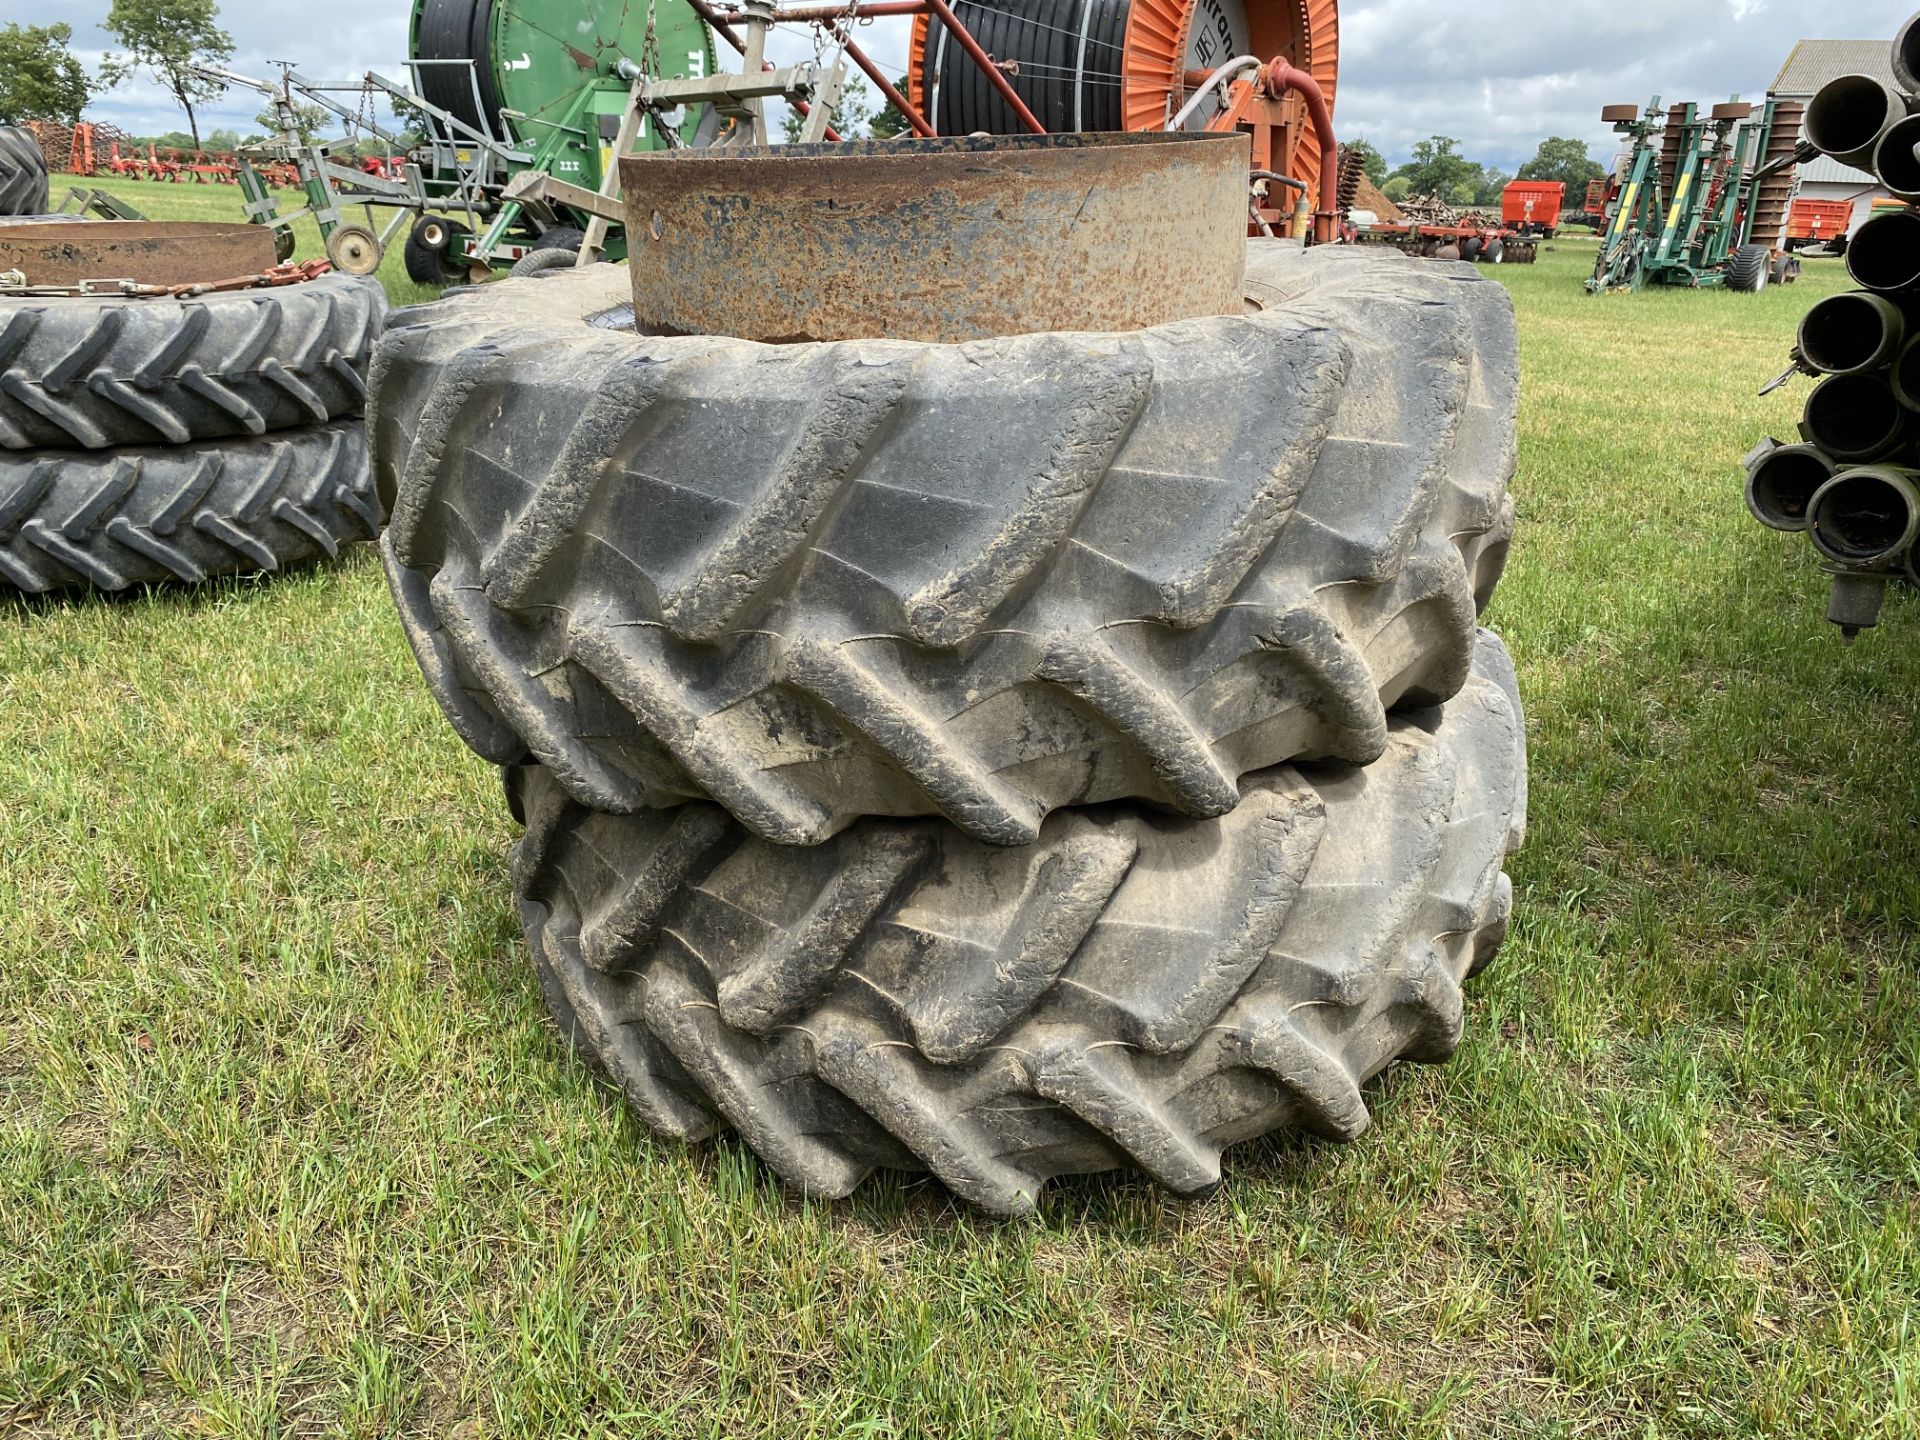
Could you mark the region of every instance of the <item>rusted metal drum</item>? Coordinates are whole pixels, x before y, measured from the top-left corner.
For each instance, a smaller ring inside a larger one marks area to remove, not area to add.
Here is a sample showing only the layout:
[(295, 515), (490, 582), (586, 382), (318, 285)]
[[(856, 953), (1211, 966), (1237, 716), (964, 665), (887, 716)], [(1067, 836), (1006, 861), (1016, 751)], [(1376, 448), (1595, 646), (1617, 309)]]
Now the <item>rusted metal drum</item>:
[(277, 264), (273, 232), (269, 226), (217, 222), (90, 221), (82, 224), (34, 223), (0, 227), (0, 271), (19, 270), (33, 286), (76, 285), (87, 280), (124, 279), (147, 285), (168, 286), (213, 281), (266, 271)]
[(942, 342), (1051, 330), (1120, 331), (1241, 309), (1250, 144), (1243, 134), (1101, 134), (936, 139), (653, 152), (620, 160), (637, 324), (664, 333), (724, 334), (772, 342), (887, 337)]

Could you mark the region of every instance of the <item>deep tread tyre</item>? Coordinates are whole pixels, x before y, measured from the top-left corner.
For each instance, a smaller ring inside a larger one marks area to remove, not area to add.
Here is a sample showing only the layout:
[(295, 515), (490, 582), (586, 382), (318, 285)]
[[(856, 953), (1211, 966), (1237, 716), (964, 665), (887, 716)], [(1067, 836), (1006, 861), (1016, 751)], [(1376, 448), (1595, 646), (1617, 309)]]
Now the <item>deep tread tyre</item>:
[(1361, 1086), (1396, 1060), (1441, 1061), (1462, 1037), (1462, 980), (1491, 959), (1504, 935), (1512, 895), (1502, 860), (1524, 833), (1524, 731), (1505, 650), (1484, 633), (1473, 679), (1442, 709), (1396, 716), (1384, 754), (1371, 766), (1278, 767), (1250, 779), (1237, 809), (1212, 820), (1173, 819), (1128, 802), (1056, 813), (1029, 847), (989, 848), (938, 822), (869, 819), (818, 848), (773, 847), (706, 803), (625, 817), (586, 811), (542, 768), (510, 771), (529, 827), (513, 858), (514, 890), (544, 993), (564, 1036), (600, 1064), (652, 1129), (691, 1141), (730, 1126), (788, 1183), (815, 1195), (844, 1196), (876, 1167), (931, 1171), (964, 1199), (998, 1214), (1028, 1210), (1049, 1177), (1134, 1166), (1183, 1195), (1215, 1185), (1226, 1145), (1280, 1128), (1351, 1140), (1370, 1123)]
[(601, 326), (627, 294), (619, 266), (481, 288), (395, 316), (375, 362), (370, 419), (377, 477), (395, 518), (383, 554), (411, 643), (440, 704), (469, 745), (498, 764), (538, 759), (582, 805), (626, 814), (677, 796), (712, 798), (776, 842), (815, 844), (861, 814), (943, 814), (978, 839), (1025, 844), (1056, 807), (1136, 796), (1201, 816), (1229, 809), (1241, 775), (1299, 756), (1371, 761), (1386, 743), (1388, 708), (1441, 701), (1465, 680), (1477, 613), (1506, 553), (1515, 437), (1516, 340), (1507, 293), (1466, 267), (1416, 263), (1390, 250), (1253, 243), (1248, 284), (1263, 313), (1187, 321), (1127, 335), (1044, 334), (946, 347), (884, 341), (773, 346), (729, 339), (642, 337)]
[(130, 444), (180, 443), (318, 424), (362, 412), (366, 370), (386, 309), (385, 293), (377, 280), (331, 274), (300, 285), (202, 295), (185, 301), (83, 297), (0, 301), (0, 450), (48, 447), (97, 449)]
[(1727, 285), (1729, 289), (1744, 293), (1758, 293), (1766, 288), (1771, 268), (1771, 252), (1766, 245), (1739, 246), (1727, 262)]
[(13, 216), (46, 214), (50, 208), (49, 176), (44, 156), (35, 137), (25, 129), (14, 126), (0, 125), (0, 215)]
[(332, 557), (343, 545), (375, 537), (383, 517), (372, 485), (363, 422), (346, 419), (324, 426), (274, 432), (268, 436), (96, 452), (0, 452), (0, 589), (36, 594), (80, 585), (112, 592), (147, 582), (197, 583), (214, 576), (269, 571), (322, 555)]

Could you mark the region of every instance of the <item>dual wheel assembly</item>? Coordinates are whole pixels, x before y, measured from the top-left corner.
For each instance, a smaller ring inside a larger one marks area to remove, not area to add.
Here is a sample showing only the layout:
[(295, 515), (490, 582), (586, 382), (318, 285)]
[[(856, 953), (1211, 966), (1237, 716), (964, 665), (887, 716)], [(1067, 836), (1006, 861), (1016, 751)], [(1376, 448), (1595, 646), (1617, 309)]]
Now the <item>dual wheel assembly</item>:
[(1226, 1146), (1277, 1129), (1352, 1139), (1369, 1124), (1364, 1084), (1395, 1062), (1444, 1060), (1463, 1033), (1462, 982), (1498, 950), (1511, 902), (1503, 862), (1525, 826), (1525, 739), (1510, 661), (1476, 619), (1499, 575), (1511, 530), (1517, 382), (1515, 323), (1502, 286), (1383, 250), (1244, 240), (1227, 225), (1241, 279), (1229, 305), (1092, 333), (1002, 333), (983, 339), (790, 338), (785, 315), (746, 335), (660, 334), (624, 268), (605, 265), (463, 291), (414, 311), (381, 342), (369, 420), (377, 483), (393, 518), (382, 545), (394, 598), (425, 679), (459, 736), (502, 770), (517, 820), (513, 888), (540, 987), (561, 1029), (660, 1134), (695, 1140), (732, 1128), (785, 1180), (812, 1195), (845, 1195), (875, 1168), (931, 1171), (961, 1198), (998, 1214), (1030, 1210), (1050, 1177), (1132, 1167), (1185, 1195), (1217, 1184)]
[[(156, 582), (198, 583), (215, 576), (269, 571), (324, 555), (377, 535), (383, 517), (371, 478), (364, 422), (365, 374), (387, 305), (378, 282), (327, 274), (305, 283), (176, 297), (67, 294), (0, 299), (0, 593), (35, 595), (74, 588), (117, 591)], [(173, 247), (215, 242), (166, 233), (183, 227), (92, 223), (0, 228), (0, 242), (20, 264), (97, 244), (118, 259), (133, 249), (163, 256)], [(51, 233), (44, 248), (28, 237), (41, 228)], [(271, 246), (257, 230), (246, 239)]]

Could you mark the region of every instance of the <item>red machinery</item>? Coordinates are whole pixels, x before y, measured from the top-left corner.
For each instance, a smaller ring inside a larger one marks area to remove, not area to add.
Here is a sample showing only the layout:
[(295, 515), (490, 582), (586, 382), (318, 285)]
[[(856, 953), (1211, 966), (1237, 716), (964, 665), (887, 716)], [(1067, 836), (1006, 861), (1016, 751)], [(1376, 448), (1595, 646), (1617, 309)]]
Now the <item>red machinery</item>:
[(981, 0), (866, 0), (857, 12), (914, 15), (905, 95), (899, 95), (850, 48), (849, 55), (887, 93), (918, 134), (1192, 130), (1251, 134), (1253, 176), (1264, 188), (1251, 210), (1250, 228), (1259, 233), (1304, 235), (1333, 240), (1337, 224), (1331, 112), (1338, 75), (1337, 0), (1082, 0), (1019, 11)]
[(1565, 183), (1557, 181), (1514, 180), (1508, 183), (1502, 191), (1501, 222), (1507, 230), (1522, 236), (1536, 236), (1553, 239), (1559, 226)]
[(1847, 200), (1830, 201), (1802, 198), (1793, 200), (1790, 207), (1784, 245), (1789, 251), (1824, 245), (1842, 249), (1852, 218), (1852, 202)]

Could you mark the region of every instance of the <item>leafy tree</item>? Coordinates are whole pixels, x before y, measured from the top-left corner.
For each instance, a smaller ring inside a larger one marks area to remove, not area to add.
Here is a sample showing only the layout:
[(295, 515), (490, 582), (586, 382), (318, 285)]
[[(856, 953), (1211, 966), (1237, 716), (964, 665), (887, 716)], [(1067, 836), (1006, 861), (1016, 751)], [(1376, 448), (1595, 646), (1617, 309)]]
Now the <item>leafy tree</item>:
[[(301, 144), (312, 144), (317, 140), (334, 115), (323, 106), (295, 101), (289, 107), (294, 131)], [(269, 133), (276, 135), (282, 132), (282, 122), (278, 106), (268, 104), (254, 118), (254, 123)]]
[(1477, 180), (1479, 167), (1459, 153), (1459, 142), (1455, 138), (1435, 135), (1412, 146), (1412, 160), (1393, 173), (1406, 176), (1413, 193), (1433, 193), (1449, 197), (1463, 184), (1472, 184)]
[(212, 131), (206, 137), (207, 148), (214, 151), (229, 152), (237, 148), (241, 142), (237, 131), (230, 128), (220, 128)]
[(1518, 178), (1525, 180), (1560, 181), (1567, 186), (1565, 199), (1570, 206), (1577, 206), (1589, 182), (1604, 177), (1605, 169), (1590, 158), (1586, 144), (1576, 138), (1551, 137), (1542, 141), (1534, 157), (1519, 168)]
[(1476, 189), (1472, 181), (1461, 181), (1445, 193), (1445, 200), (1457, 209), (1472, 208), (1476, 203)]
[(1496, 167), (1486, 167), (1482, 171), (1477, 184), (1474, 204), (1482, 208), (1500, 205), (1504, 189), (1510, 178)]
[(1397, 203), (1409, 197), (1413, 192), (1412, 182), (1403, 174), (1395, 173), (1380, 188), (1387, 198)]
[[(876, 139), (888, 139), (911, 134), (911, 128), (906, 119), (889, 100), (875, 115), (869, 125), (869, 134)], [(905, 94), (907, 85), (907, 77), (903, 75), (895, 80), (896, 88)]]
[(143, 69), (172, 96), (186, 114), (194, 148), (201, 147), (195, 105), (215, 98), (225, 87), (194, 73), (194, 64), (219, 65), (230, 59), (235, 49), (231, 36), (217, 25), (218, 7), (214, 0), (113, 0), (104, 27), (124, 48), (122, 53), (104, 56), (100, 76), (108, 86), (117, 85)]
[(1389, 176), (1389, 169), (1383, 155), (1371, 142), (1363, 138), (1340, 142), (1343, 154), (1359, 154), (1364, 157), (1363, 161), (1366, 174), (1376, 187), (1384, 186)]
[(0, 117), (13, 122), (30, 119), (56, 121), (71, 125), (78, 122), (93, 88), (81, 63), (71, 52), (72, 30), (65, 22), (43, 27), (10, 23), (0, 30)]
[[(844, 138), (859, 138), (867, 133), (867, 128), (874, 117), (871, 100), (863, 81), (857, 77), (848, 80), (831, 112), (831, 126)], [(788, 143), (797, 143), (807, 120), (796, 108), (789, 108), (782, 120), (784, 137)]]

